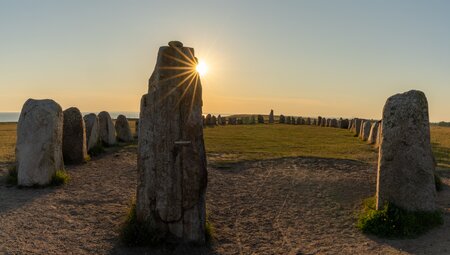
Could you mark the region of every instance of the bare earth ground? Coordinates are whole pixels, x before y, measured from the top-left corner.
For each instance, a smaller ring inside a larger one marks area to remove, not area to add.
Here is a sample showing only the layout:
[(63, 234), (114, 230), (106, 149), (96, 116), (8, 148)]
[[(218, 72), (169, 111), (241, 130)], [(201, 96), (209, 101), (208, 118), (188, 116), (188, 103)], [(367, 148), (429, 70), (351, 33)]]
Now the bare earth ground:
[[(132, 249), (121, 246), (118, 240), (118, 229), (125, 215), (130, 199), (135, 194), (136, 176), (136, 160), (135, 147), (108, 153), (83, 165), (67, 167), (72, 179), (66, 186), (58, 188), (34, 189), (19, 189), (0, 183), (0, 254), (233, 254), (450, 254), (450, 190), (447, 185), (439, 195), (439, 203), (445, 210), (445, 224), (422, 237), (412, 240), (383, 240), (362, 234), (354, 227), (355, 215), (362, 199), (375, 194), (376, 166), (351, 160), (308, 158), (291, 158), (235, 164), (225, 168), (209, 168), (209, 181), (207, 195), (207, 206), (209, 217), (215, 229), (215, 240), (210, 248), (184, 247), (136, 248)], [(444, 182), (448, 185), (450, 175), (444, 175)], [(5, 166), (0, 166), (2, 175), (6, 173)]]

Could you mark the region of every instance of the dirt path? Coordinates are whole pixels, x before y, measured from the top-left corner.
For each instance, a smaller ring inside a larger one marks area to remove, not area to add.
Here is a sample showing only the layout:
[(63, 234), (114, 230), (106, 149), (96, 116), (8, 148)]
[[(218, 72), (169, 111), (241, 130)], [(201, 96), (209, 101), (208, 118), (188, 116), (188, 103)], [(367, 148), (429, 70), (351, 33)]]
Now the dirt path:
[[(450, 190), (447, 185), (439, 195), (440, 204), (446, 209), (445, 225), (420, 238), (413, 240), (382, 240), (361, 234), (354, 226), (354, 214), (363, 198), (372, 195), (375, 191), (376, 166), (348, 160), (304, 158), (271, 160), (247, 163), (220, 169), (210, 168), (207, 201), (208, 214), (215, 229), (215, 241), (210, 249), (193, 247), (166, 247), (155, 249), (138, 248), (132, 249), (122, 247), (118, 241), (118, 230), (131, 197), (134, 196), (136, 181), (136, 155), (132, 147), (114, 153), (110, 153), (80, 166), (67, 168), (73, 178), (69, 184), (61, 188), (39, 189), (17, 189), (0, 184), (0, 254), (79, 254), (411, 254), (450, 254)], [(449, 175), (443, 181), (448, 185)]]

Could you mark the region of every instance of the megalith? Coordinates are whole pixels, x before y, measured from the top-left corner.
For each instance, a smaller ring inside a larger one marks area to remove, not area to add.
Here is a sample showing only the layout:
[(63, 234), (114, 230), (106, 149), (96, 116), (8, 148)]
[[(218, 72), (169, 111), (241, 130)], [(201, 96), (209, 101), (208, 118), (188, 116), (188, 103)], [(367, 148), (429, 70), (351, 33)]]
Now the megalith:
[(103, 111), (98, 114), (99, 124), (99, 134), (101, 142), (106, 146), (112, 146), (112, 145), (116, 144), (116, 139), (115, 128), (111, 118), (108, 112), (104, 111)]
[(274, 112), (275, 111), (271, 110), (269, 116), (269, 123), (272, 124), (274, 123)]
[(264, 119), (263, 115), (258, 115), (257, 118), (259, 124), (264, 124)]
[(136, 206), (137, 220), (143, 222), (148, 222), (153, 231), (165, 238), (174, 239), (181, 242), (193, 242), (201, 244), (205, 244), (205, 227), (206, 221), (205, 198), (207, 183), (207, 166), (202, 125), (202, 88), (199, 75), (195, 70), (197, 62), (192, 48), (183, 47), (181, 42), (171, 43), (167, 46), (160, 47), (155, 68), (149, 80), (149, 87), (148, 94), (144, 95), (141, 100), (140, 127), (138, 150), (138, 177)]
[(282, 124), (286, 123), (286, 119), (284, 115), (280, 115), (279, 119), (279, 123)]
[(368, 140), (367, 140), (369, 144), (376, 144), (376, 142), (378, 135), (378, 127), (380, 123), (380, 121), (376, 121), (372, 123), (372, 126), (371, 126)]
[(71, 107), (63, 111), (63, 159), (66, 164), (79, 164), (85, 162), (88, 156), (87, 153), (86, 136), (86, 132), (84, 120), (82, 115), (79, 109), (75, 107)]
[(63, 115), (62, 108), (55, 101), (47, 99), (42, 100), (28, 99), (23, 106), (17, 127), (16, 154), (16, 158), (18, 177), (18, 185), (22, 186), (45, 185), (49, 184), (56, 171), (64, 169), (64, 164), (62, 150), (63, 128)]
[(377, 209), (380, 209), (387, 202), (393, 203), (397, 206), (410, 211), (433, 211), (437, 209), (436, 200), (436, 192), (434, 176), (435, 166), (431, 149), (428, 104), (425, 94), (421, 91), (411, 90), (411, 91), (395, 95), (388, 98), (383, 110), (382, 119), (382, 132), (379, 153), (377, 183)]
[(372, 122), (368, 120), (362, 122), (361, 130), (361, 134), (360, 138), (364, 141), (368, 141), (370, 133), (371, 128), (372, 126)]
[(99, 132), (99, 124), (97, 115), (95, 113), (91, 113), (86, 115), (83, 117), (85, 123), (86, 135), (86, 139), (87, 149), (88, 151), (99, 145), (100, 145)]
[(128, 119), (123, 115), (119, 115), (116, 120), (115, 123), (115, 128), (117, 140), (123, 142), (130, 142), (134, 139), (133, 138), (130, 126), (129, 125)]

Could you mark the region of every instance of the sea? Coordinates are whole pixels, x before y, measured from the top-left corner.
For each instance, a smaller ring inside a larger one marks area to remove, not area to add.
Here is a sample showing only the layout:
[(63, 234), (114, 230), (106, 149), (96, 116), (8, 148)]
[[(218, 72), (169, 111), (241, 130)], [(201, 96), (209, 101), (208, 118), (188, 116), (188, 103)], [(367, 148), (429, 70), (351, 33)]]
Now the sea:
[[(0, 122), (18, 122), (20, 114), (20, 112), (0, 112)], [(139, 112), (109, 112), (111, 116), (111, 118), (116, 119), (118, 115), (122, 114), (123, 115), (130, 119), (139, 118)], [(85, 115), (90, 113), (92, 112), (84, 112), (81, 114)], [(93, 112), (97, 114), (100, 112)]]

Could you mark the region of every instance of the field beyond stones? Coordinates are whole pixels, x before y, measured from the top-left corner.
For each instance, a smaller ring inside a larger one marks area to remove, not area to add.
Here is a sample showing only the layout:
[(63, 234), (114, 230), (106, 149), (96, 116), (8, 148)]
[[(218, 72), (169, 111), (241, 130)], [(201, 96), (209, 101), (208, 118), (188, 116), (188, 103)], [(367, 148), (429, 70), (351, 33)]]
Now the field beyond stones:
[[(277, 124), (273, 125), (242, 125), (205, 128), (204, 132), (208, 161), (207, 209), (210, 221), (214, 227), (214, 240), (210, 248), (186, 247), (130, 248), (122, 247), (117, 236), (136, 188), (136, 144), (110, 148), (103, 154), (82, 165), (67, 167), (72, 180), (68, 184), (58, 188), (36, 189), (20, 189), (6, 185), (3, 180), (9, 166), (14, 161), (15, 123), (2, 123), (0, 127), (0, 232), (0, 254), (211, 254), (433, 254), (450, 254), (450, 157), (450, 128), (432, 126), (431, 131), (433, 149), (445, 187), (438, 195), (438, 202), (444, 211), (444, 224), (419, 238), (410, 240), (386, 240), (363, 234), (355, 228), (355, 215), (363, 199), (375, 194), (377, 151), (351, 134), (348, 130), (310, 126)], [(134, 131), (134, 121), (129, 122)]]

